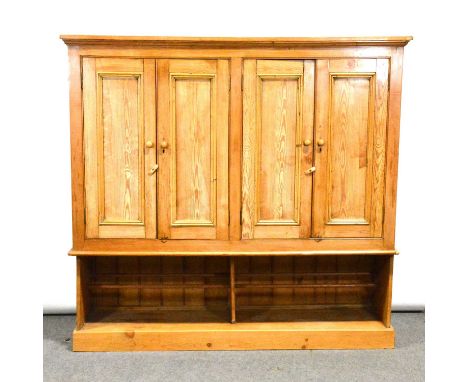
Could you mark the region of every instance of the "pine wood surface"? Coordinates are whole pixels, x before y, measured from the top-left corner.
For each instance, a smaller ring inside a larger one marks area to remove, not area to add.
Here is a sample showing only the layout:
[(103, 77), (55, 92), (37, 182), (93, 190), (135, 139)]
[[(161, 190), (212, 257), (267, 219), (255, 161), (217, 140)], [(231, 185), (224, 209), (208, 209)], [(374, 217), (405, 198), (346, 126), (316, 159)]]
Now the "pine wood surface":
[(275, 47), (287, 46), (292, 47), (315, 46), (362, 46), (371, 45), (384, 46), (388, 45), (393, 46), (403, 46), (413, 39), (411, 36), (360, 37), (272, 37), (268, 38), (262, 37), (186, 37), (164, 36), (113, 36), (79, 35), (61, 35), (60, 38), (68, 45), (109, 45), (117, 46), (121, 45), (144, 46), (161, 46), (166, 47), (177, 46), (175, 47), (187, 46), (196, 48), (211, 47), (221, 47), (225, 48), (240, 47), (251, 47), (255, 48), (264, 47)]
[(394, 334), (390, 320), (395, 236), (396, 197), (403, 49), (412, 37), (251, 38), (145, 37), (68, 35), (61, 38), (69, 47), (73, 247), (68, 254), (77, 257), (77, 327), (74, 334), (74, 350), (111, 350), (369, 348), (393, 348)]
[(386, 329), (380, 321), (327, 322), (304, 323), (240, 323), (235, 325), (229, 324), (146, 324), (87, 323), (82, 330), (75, 330), (73, 334), (73, 351), (144, 351), (167, 350), (220, 350), (285, 349), (381, 349), (394, 347), (394, 331), (392, 327)]

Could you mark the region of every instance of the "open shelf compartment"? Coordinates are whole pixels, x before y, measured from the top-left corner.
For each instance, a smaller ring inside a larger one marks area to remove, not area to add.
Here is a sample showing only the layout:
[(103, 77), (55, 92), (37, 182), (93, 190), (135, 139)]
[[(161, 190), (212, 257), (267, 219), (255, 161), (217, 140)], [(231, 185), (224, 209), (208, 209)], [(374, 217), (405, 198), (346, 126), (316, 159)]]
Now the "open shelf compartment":
[[(275, 335), (285, 332), (286, 339), (302, 338), (304, 333), (317, 336), (314, 343), (307, 343), (307, 348), (348, 348), (335, 344), (336, 339), (356, 333), (369, 332), (369, 343), (362, 348), (393, 347), (393, 329), (390, 325), (390, 303), (392, 256), (353, 255), (349, 256), (241, 256), (237, 257), (219, 256), (100, 256), (79, 258), (79, 300), (82, 314), (74, 334), (74, 350), (106, 350), (102, 337), (109, 339), (121, 332), (124, 343), (129, 332), (149, 342), (148, 350), (165, 349), (184, 349), (184, 340), (194, 335), (202, 342), (190, 344), (191, 349), (212, 347), (215, 340), (218, 349), (262, 348), (262, 334), (268, 338), (265, 348), (303, 348), (304, 344), (280, 341), (278, 347), (271, 343)], [(87, 339), (100, 337), (98, 348), (93, 348)], [(130, 343), (120, 349), (137, 350), (142, 347)], [(176, 332), (180, 334), (180, 341), (170, 346), (169, 338), (177, 338)], [(371, 339), (373, 334), (377, 335), (375, 344)], [(360, 347), (353, 341), (349, 347)], [(219, 338), (225, 339), (221, 344)]]

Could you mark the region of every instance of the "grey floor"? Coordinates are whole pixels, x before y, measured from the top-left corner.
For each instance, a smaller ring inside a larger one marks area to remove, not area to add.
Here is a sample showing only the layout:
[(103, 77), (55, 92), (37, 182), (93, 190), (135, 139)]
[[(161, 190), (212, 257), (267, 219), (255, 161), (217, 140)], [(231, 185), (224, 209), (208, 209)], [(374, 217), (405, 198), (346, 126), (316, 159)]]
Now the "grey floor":
[(395, 350), (325, 351), (219, 351), (109, 353), (72, 353), (71, 342), (67, 340), (70, 336), (74, 326), (74, 316), (44, 316), (43, 346), (44, 356), (44, 381), (116, 382), (123, 381), (137, 382), (142, 381), (234, 381), (238, 382), (245, 381), (334, 381), (373, 381), (424, 381), (424, 369), (425, 317), (424, 313), (394, 313), (391, 320), (396, 331), (396, 346)]

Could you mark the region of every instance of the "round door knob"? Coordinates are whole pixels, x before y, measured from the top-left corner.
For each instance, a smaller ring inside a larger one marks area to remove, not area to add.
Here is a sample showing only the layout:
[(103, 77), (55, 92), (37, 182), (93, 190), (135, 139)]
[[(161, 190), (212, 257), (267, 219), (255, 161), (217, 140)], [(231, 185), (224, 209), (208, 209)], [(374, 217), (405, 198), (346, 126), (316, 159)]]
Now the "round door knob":
[(325, 141), (321, 138), (317, 140), (317, 145), (321, 147), (322, 146), (325, 144)]
[(310, 143), (312, 143), (310, 139), (305, 139), (303, 143), (305, 145), (303, 146), (308, 146), (312, 144)]
[(163, 140), (162, 140), (160, 144), (160, 146), (162, 149), (166, 149), (168, 146), (168, 145), (167, 141)]
[(154, 145), (153, 141), (149, 140), (147, 141), (146, 142), (146, 147), (148, 148), (152, 148)]

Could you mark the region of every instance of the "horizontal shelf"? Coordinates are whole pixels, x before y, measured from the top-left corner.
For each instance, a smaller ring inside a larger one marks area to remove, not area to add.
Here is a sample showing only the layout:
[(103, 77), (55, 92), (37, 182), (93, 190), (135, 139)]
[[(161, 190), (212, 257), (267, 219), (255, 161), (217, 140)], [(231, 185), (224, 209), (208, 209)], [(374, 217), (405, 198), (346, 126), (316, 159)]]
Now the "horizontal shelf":
[[(347, 276), (372, 276), (372, 273), (368, 272), (278, 272), (276, 273), (237, 273), (235, 277), (244, 277), (248, 278), (257, 277), (324, 277)], [(229, 279), (229, 274), (225, 273), (166, 273), (162, 274), (158, 273), (118, 273), (114, 272), (112, 273), (97, 273), (96, 277), (124, 277), (147, 278), (171, 278), (175, 277), (188, 278), (195, 277), (224, 278)]]
[(185, 289), (193, 288), (197, 289), (226, 288), (230, 287), (226, 284), (190, 284), (192, 283), (178, 284), (174, 283), (168, 284), (94, 284), (90, 284), (90, 288), (108, 289), (172, 289), (172, 290), (176, 288)]
[(331, 305), (328, 304), (324, 305), (287, 305), (283, 306), (279, 305), (267, 305), (245, 306), (239, 305), (237, 309), (236, 320), (238, 322), (292, 322), (290, 321), (301, 322), (330, 321), (362, 321), (377, 320), (378, 318), (373, 307), (364, 305), (343, 305), (339, 304)]
[[(296, 322), (337, 321), (361, 321), (378, 320), (374, 307), (360, 304), (324, 304), (322, 305), (238, 305), (237, 310), (237, 318), (236, 323), (247, 322)], [(192, 306), (185, 305), (175, 306), (129, 306), (101, 307), (90, 312), (89, 322), (180, 322), (229, 322), (229, 306), (222, 304)]]
[(351, 238), (328, 238), (312, 239), (260, 239), (238, 240), (166, 240), (168, 241), (141, 239), (88, 239), (78, 248), (74, 248), (69, 251), (69, 255), (76, 256), (221, 256), (225, 257), (234, 256), (318, 256), (371, 255), (394, 255), (398, 253), (394, 248), (387, 248), (382, 238), (355, 239)]
[[(174, 288), (187, 289), (192, 288), (199, 289), (222, 288), (229, 288), (229, 285), (223, 284), (196, 284), (190, 283), (152, 284), (99, 284), (94, 283), (90, 284), (90, 288), (111, 289), (176, 289)], [(307, 284), (303, 283), (299, 284), (287, 283), (282, 284), (268, 283), (235, 283), (235, 289), (246, 288), (355, 288), (362, 288), (375, 287), (376, 283), (337, 284)]]
[(236, 277), (273, 277), (306, 276), (314, 277), (331, 276), (372, 276), (372, 272), (283, 272), (279, 272), (275, 273), (236, 273)]
[(227, 305), (216, 304), (212, 306), (175, 306), (131, 307), (133, 306), (101, 308), (91, 312), (89, 316), (89, 322), (141, 322), (176, 323), (188, 323), (195, 322), (199, 323), (210, 322), (229, 322), (229, 317), (230, 311)]
[(165, 274), (159, 273), (118, 273), (114, 272), (112, 273), (96, 273), (97, 277), (105, 276), (106, 277), (138, 277), (145, 278), (149, 277), (160, 278), (185, 277), (185, 278), (190, 277), (201, 277), (220, 278), (224, 278), (229, 279), (229, 273), (163, 273)]
[(235, 289), (246, 288), (350, 288), (375, 287), (376, 283), (370, 283), (348, 284), (290, 284), (292, 283), (286, 284), (278, 284), (270, 283), (266, 284), (254, 283), (244, 284), (240, 283), (236, 283)]

